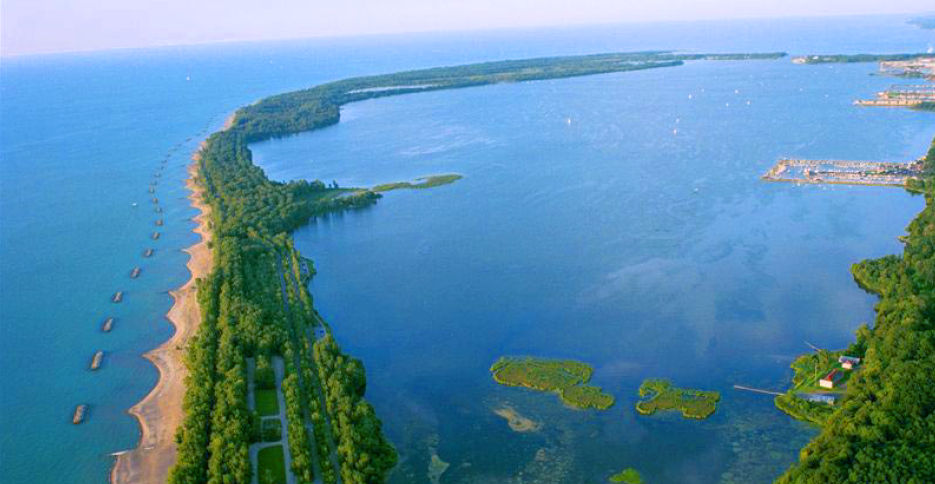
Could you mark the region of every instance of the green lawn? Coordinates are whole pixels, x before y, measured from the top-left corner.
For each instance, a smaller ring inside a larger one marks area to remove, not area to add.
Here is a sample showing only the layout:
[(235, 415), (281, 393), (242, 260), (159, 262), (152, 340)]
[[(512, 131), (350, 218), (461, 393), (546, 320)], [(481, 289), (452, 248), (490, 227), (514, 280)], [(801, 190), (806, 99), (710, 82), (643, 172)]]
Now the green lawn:
[(279, 445), (263, 448), (258, 453), (258, 482), (261, 484), (285, 484), (286, 481), (283, 448)]
[(271, 389), (257, 389), (255, 392), (255, 407), (260, 416), (265, 416), (278, 415), (279, 410), (276, 391)]

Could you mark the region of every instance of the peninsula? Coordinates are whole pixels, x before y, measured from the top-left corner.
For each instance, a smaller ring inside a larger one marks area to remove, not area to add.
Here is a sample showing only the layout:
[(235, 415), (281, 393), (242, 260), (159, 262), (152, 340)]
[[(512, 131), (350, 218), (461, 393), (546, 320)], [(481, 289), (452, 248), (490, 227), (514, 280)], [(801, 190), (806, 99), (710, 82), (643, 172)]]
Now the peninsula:
[[(194, 205), (202, 211), (199, 228), (204, 238), (192, 251), (192, 280), (173, 295), (177, 301), (169, 315), (178, 328), (172, 339), (149, 355), (161, 372), (157, 386), (132, 412), (140, 418), (143, 435), (138, 448), (119, 456), (111, 478), (116, 482), (169, 482), (173, 484), (248, 483), (256, 476), (258, 447), (263, 439), (260, 415), (249, 404), (248, 394), (271, 379), (271, 361), (283, 362), (272, 381), (284, 402), (283, 444), (263, 448), (265, 455), (284, 453), (284, 474), (298, 482), (347, 483), (382, 482), (398, 460), (396, 451), (384, 436), (374, 409), (364, 398), (366, 379), (363, 364), (340, 349), (327, 324), (317, 313), (306, 285), (313, 272), (292, 243), (291, 232), (312, 218), (331, 212), (365, 208), (381, 198), (377, 190), (330, 187), (320, 181), (273, 182), (253, 162), (248, 144), (338, 124), (342, 105), (371, 98), (509, 82), (531, 81), (679, 66), (692, 61), (773, 60), (786, 54), (678, 54), (661, 50), (492, 62), (346, 79), (299, 91), (273, 96), (237, 110), (225, 128), (205, 139), (192, 168), (190, 182)], [(565, 397), (601, 408), (610, 405), (597, 388), (578, 384), (562, 390)], [(427, 184), (451, 183), (451, 178), (422, 181)]]

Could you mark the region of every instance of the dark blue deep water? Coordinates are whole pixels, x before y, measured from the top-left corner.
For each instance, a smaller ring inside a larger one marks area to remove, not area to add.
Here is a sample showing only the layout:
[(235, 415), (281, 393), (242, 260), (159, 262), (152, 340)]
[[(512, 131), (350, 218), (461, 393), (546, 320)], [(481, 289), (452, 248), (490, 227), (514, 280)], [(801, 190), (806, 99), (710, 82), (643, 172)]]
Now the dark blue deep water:
[[(337, 127), (254, 146), (256, 160), (274, 179), (319, 178), (346, 186), (365, 186), (443, 172), (461, 172), (463, 181), (431, 190), (390, 193), (374, 208), (315, 221), (295, 234), (297, 245), (319, 268), (311, 290), (344, 347), (365, 362), (369, 395), (402, 457), (392, 482), (425, 482), (432, 454), (450, 464), (441, 482), (602, 482), (621, 467), (637, 467), (648, 482), (767, 482), (788, 466), (815, 431), (778, 413), (769, 397), (735, 392), (734, 383), (782, 389), (790, 376), (789, 363), (811, 343), (832, 347), (845, 346), (859, 323), (871, 321), (874, 299), (854, 286), (847, 269), (852, 262), (901, 250), (896, 238), (924, 202), (898, 189), (763, 184), (758, 177), (780, 156), (907, 160), (921, 155), (935, 132), (935, 116), (903, 110), (859, 109), (850, 104), (894, 82), (873, 74), (874, 64), (798, 66), (780, 61), (692, 63), (676, 68), (413, 95), (348, 105)], [(187, 280), (183, 248), (195, 242), (183, 182), (190, 152), (236, 108), (262, 97), (349, 76), (476, 61), (549, 55), (652, 49), (731, 52), (784, 50), (791, 53), (916, 52), (935, 44), (934, 36), (892, 17), (638, 25), (225, 45), (1, 59), (0, 79), (0, 482), (81, 483), (106, 481), (113, 452), (135, 446), (139, 427), (124, 411), (148, 392), (158, 375), (140, 355), (170, 336), (168, 290)], [(605, 413), (564, 408), (555, 396), (494, 385), (487, 367), (503, 353), (576, 358), (595, 366), (594, 382), (616, 395), (617, 404)], [(637, 386), (646, 377), (668, 377), (678, 384), (722, 391), (719, 411), (707, 421), (687, 421), (672, 415), (638, 417), (633, 410)], [(165, 156), (171, 160), (158, 188), (166, 222), (161, 240), (150, 241), (154, 218), (145, 189)], [(507, 405), (543, 425), (537, 432), (516, 433), (493, 411)], [(69, 418), (76, 403), (92, 405), (87, 423), (73, 427)], [(97, 348), (109, 352), (102, 370), (92, 373), (86, 367)], [(109, 314), (118, 318), (113, 333), (99, 333), (100, 322)], [(127, 291), (122, 305), (108, 302), (118, 288)], [(131, 281), (127, 272), (139, 264), (144, 275)], [(149, 245), (158, 249), (152, 260), (140, 256)]]

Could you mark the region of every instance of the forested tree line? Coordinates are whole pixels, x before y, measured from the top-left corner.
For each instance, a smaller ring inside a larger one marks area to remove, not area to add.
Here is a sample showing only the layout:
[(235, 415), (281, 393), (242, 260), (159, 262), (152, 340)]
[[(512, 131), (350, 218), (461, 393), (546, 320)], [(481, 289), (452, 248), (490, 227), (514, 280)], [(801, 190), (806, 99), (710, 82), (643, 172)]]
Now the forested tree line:
[(914, 186), (925, 194), (926, 204), (924, 209), (909, 225), (902, 256), (889, 256), (856, 264), (851, 270), (860, 286), (879, 295), (873, 328), (861, 327), (849, 351), (863, 357), (861, 368), (849, 381), (843, 401), (822, 428), (821, 433), (800, 452), (800, 460), (779, 479), (778, 483), (935, 483), (935, 197), (935, 140), (924, 160), (923, 181)]
[[(311, 482), (316, 457), (325, 483), (341, 481), (345, 484), (382, 482), (396, 462), (396, 452), (383, 435), (380, 420), (364, 397), (366, 381), (362, 362), (343, 353), (330, 334), (311, 346), (308, 327), (323, 323), (315, 312), (299, 266), (301, 257), (291, 244), (290, 232), (314, 217), (332, 212), (365, 207), (375, 203), (380, 195), (369, 190), (347, 189), (317, 181), (273, 182), (253, 162), (248, 143), (326, 127), (339, 122), (342, 104), (377, 97), (505, 82), (549, 79), (675, 66), (694, 60), (772, 59), (785, 54), (675, 54), (667, 52), (640, 52), (494, 62), (349, 79), (267, 98), (237, 111), (231, 126), (210, 136), (200, 150), (195, 181), (204, 189), (204, 200), (211, 208), (209, 226), (212, 233), (213, 272), (197, 284), (203, 322), (187, 348), (187, 391), (184, 402), (185, 418), (177, 433), (178, 459), (169, 476), (172, 484), (230, 484), (250, 482), (249, 445), (261, 438), (257, 417), (247, 404), (247, 358), (257, 358), (256, 384), (267, 386), (272, 375), (269, 360), (272, 355), (281, 355), (287, 365), (283, 388), (294, 473), (299, 483)], [(306, 432), (305, 420), (313, 422), (314, 435)], [(290, 282), (282, 289), (283, 276)], [(291, 281), (301, 281), (296, 290)]]

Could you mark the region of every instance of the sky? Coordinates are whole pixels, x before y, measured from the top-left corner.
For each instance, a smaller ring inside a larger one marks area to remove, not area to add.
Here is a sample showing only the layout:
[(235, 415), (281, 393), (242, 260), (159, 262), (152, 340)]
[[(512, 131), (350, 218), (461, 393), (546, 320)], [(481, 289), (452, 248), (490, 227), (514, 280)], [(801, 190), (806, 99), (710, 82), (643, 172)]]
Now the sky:
[(455, 30), (468, 30), (613, 23), (771, 17), (917, 13), (935, 10), (932, 0), (328, 0), (0, 0), (0, 54), (8, 55), (188, 44), (229, 41), (265, 40)]

